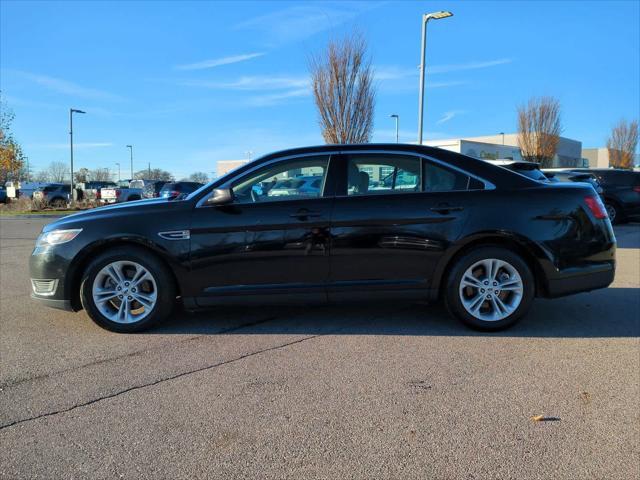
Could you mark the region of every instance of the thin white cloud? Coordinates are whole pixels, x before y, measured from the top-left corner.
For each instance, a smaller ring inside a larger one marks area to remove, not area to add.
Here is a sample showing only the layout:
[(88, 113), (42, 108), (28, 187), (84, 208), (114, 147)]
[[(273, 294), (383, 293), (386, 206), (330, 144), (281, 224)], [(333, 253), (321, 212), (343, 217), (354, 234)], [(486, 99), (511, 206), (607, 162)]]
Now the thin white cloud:
[(247, 99), (246, 104), (250, 106), (261, 107), (277, 105), (289, 99), (309, 96), (311, 93), (310, 89), (306, 88), (302, 88), (287, 91), (251, 97)]
[(234, 29), (251, 30), (255, 36), (259, 36), (270, 46), (301, 40), (328, 29), (334, 28), (364, 12), (381, 4), (380, 2), (348, 2), (318, 2), (292, 6), (273, 12), (248, 19), (235, 25)]
[(263, 52), (250, 53), (205, 60), (199, 62), (174, 66), (174, 68), (178, 70), (198, 70), (214, 68), (219, 66), (233, 64), (242, 62), (265, 55), (264, 51)]
[[(432, 74), (437, 74), (461, 71), (480, 69), (512, 63), (514, 59), (505, 58), (485, 61), (475, 61), (459, 64), (439, 65), (427, 66), (427, 73)], [(380, 65), (375, 67), (375, 75), (377, 80), (398, 80), (419, 75), (419, 66), (413, 68), (390, 65)]]
[(474, 70), (512, 63), (513, 59), (508, 58), (499, 59), (486, 61), (474, 61), (461, 64), (439, 65), (427, 66), (427, 72), (432, 74), (454, 72), (452, 71)]
[(274, 76), (264, 75), (262, 76), (244, 76), (234, 81), (226, 82), (218, 82), (195, 80), (185, 81), (181, 82), (182, 85), (219, 89), (252, 90), (273, 89), (301, 88), (309, 86), (309, 80), (308, 76)]
[(81, 98), (99, 100), (122, 101), (122, 97), (102, 90), (81, 86), (73, 82), (49, 76), (20, 71), (12, 71), (21, 77), (33, 82), (55, 92)]
[(453, 111), (448, 111), (444, 113), (442, 117), (435, 123), (438, 124), (442, 124), (447, 122), (451, 120), (455, 117), (466, 112), (459, 110), (451, 110)]

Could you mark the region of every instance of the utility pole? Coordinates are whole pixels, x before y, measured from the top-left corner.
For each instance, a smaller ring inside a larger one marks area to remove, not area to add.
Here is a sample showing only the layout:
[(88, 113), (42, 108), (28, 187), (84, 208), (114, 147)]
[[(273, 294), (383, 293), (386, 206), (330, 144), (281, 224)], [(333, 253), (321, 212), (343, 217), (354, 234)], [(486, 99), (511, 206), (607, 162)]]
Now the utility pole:
[(399, 143), (399, 115), (395, 114), (393, 114), (389, 117), (395, 119), (395, 131), (396, 143)]
[(150, 162), (148, 162), (148, 178), (151, 179), (151, 169)]
[(135, 179), (134, 178), (133, 167), (133, 147), (134, 146), (130, 145), (125, 146), (130, 150), (130, 155), (131, 173), (131, 180)]
[(453, 16), (453, 13), (446, 11), (440, 11), (422, 15), (422, 33), (421, 52), (420, 75), (419, 106), (418, 129), (418, 144), (421, 145), (423, 136), (423, 115), (424, 107), (425, 73), (426, 40), (427, 26), (428, 21), (432, 19), (437, 20)]
[(76, 109), (70, 108), (69, 118), (70, 120), (70, 181), (70, 203), (74, 203), (74, 179), (73, 174), (74, 176), (73, 155), (73, 113), (85, 114), (86, 112)]

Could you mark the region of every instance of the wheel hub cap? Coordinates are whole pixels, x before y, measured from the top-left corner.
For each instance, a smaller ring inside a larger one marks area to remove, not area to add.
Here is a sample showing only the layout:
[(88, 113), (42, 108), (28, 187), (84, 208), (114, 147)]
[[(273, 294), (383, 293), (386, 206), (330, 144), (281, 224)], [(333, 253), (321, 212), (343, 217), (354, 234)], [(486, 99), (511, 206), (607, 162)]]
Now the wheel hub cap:
[(517, 309), (521, 302), (524, 290), (522, 280), (517, 270), (510, 263), (497, 259), (486, 259), (477, 262), (470, 266), (463, 275), (459, 287), (459, 293), (461, 302), (466, 311), (474, 317), (483, 321), (498, 321), (508, 317)]
[(144, 319), (155, 307), (157, 300), (157, 286), (153, 275), (144, 267), (136, 262), (128, 261), (116, 261), (105, 266), (98, 272), (93, 283), (92, 292), (93, 300), (100, 313), (110, 320), (117, 323), (133, 323)]

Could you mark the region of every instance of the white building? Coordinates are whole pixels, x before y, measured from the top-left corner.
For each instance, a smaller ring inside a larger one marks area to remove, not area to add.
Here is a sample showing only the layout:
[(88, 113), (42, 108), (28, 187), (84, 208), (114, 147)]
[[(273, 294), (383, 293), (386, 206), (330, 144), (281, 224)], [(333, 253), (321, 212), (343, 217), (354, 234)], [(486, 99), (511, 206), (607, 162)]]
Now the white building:
[[(523, 160), (518, 143), (518, 133), (494, 135), (429, 141), (422, 142), (426, 145), (438, 147), (477, 158), (486, 159), (494, 159), (501, 158), (517, 160)], [(581, 142), (564, 137), (560, 137), (556, 155), (553, 160), (552, 167), (572, 167), (585, 165), (582, 156), (582, 146)]]

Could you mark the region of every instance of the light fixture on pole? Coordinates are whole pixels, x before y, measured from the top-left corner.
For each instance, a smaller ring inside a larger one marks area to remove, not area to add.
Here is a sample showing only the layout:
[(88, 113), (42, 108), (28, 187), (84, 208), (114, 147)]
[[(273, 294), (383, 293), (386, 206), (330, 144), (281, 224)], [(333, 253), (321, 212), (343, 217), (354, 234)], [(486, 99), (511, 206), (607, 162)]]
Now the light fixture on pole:
[(399, 143), (399, 115), (397, 114), (391, 114), (390, 117), (395, 119), (395, 131), (396, 143)]
[(70, 203), (74, 203), (74, 181), (73, 174), (74, 176), (73, 153), (73, 113), (85, 114), (86, 112), (76, 109), (70, 108), (69, 118), (70, 122), (70, 194)]
[(135, 179), (134, 178), (133, 169), (133, 146), (131, 145), (126, 145), (126, 146), (130, 151), (130, 160), (131, 176), (131, 180)]
[(118, 169), (118, 181), (119, 183), (121, 179), (120, 170), (120, 163), (118, 162), (114, 163), (117, 165)]
[(425, 80), (425, 67), (426, 45), (426, 30), (428, 21), (432, 19), (437, 20), (453, 16), (453, 13), (448, 11), (440, 11), (422, 15), (422, 35), (421, 52), (420, 75), (419, 106), (418, 131), (418, 144), (422, 145), (423, 127), (424, 96)]

